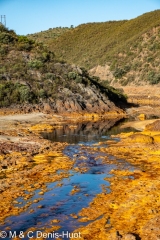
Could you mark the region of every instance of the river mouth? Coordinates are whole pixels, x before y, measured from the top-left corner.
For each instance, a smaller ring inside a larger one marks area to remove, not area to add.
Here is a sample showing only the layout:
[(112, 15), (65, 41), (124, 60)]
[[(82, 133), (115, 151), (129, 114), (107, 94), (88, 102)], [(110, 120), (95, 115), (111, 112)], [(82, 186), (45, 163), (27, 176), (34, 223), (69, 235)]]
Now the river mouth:
[[(45, 231), (43, 230), (52, 226), (60, 226), (60, 228), (55, 231), (60, 234), (64, 231), (72, 232), (76, 229), (89, 223), (89, 221), (81, 222), (81, 217), (77, 215), (81, 209), (87, 207), (96, 195), (104, 191), (109, 194), (110, 190), (110, 182), (103, 179), (112, 176), (109, 172), (113, 169), (128, 169), (133, 171), (134, 167), (121, 159), (116, 159), (112, 155), (108, 155), (100, 151), (101, 148), (107, 148), (107, 140), (112, 140), (116, 143), (120, 139), (111, 137), (112, 134), (117, 134), (124, 131), (124, 129), (120, 129), (121, 121), (116, 124), (116, 120), (110, 120), (106, 121), (79, 123), (74, 128), (69, 124), (64, 125), (61, 129), (56, 129), (51, 133), (42, 133), (42, 136), (52, 141), (62, 141), (70, 143), (64, 150), (64, 154), (74, 161), (74, 167), (68, 171), (70, 177), (64, 178), (60, 181), (48, 183), (46, 185), (47, 191), (43, 194), (42, 198), (39, 198), (40, 189), (36, 190), (33, 195), (29, 200), (25, 200), (22, 198), (17, 198), (17, 202), (14, 206), (18, 207), (20, 202), (22, 207), (30, 201), (35, 201), (38, 197), (40, 202), (31, 204), (26, 211), (18, 215), (7, 218), (3, 227), (3, 229), (9, 229), (12, 231), (26, 231), (31, 228), (34, 228), (33, 232), (35, 237), (36, 235), (35, 230)], [(65, 171), (60, 169), (57, 174), (63, 173)], [(133, 131), (133, 129), (125, 129), (125, 132)], [(108, 159), (107, 164), (102, 160)], [(62, 239), (69, 239), (67, 236)], [(29, 239), (27, 236), (23, 239)], [(50, 240), (54, 238), (46, 238)]]

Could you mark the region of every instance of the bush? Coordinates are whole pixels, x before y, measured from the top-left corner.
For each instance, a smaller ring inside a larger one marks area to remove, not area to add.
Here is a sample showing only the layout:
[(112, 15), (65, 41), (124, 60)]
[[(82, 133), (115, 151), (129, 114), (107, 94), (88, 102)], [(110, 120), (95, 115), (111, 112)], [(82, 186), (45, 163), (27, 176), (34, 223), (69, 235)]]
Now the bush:
[(9, 32), (8, 28), (7, 28), (2, 24), (0, 24), (0, 32)]
[(22, 85), (18, 83), (6, 82), (7, 83), (3, 82), (5, 83), (0, 84), (0, 107), (8, 106), (15, 103), (21, 103), (28, 102), (32, 103), (33, 102), (37, 99), (36, 95), (32, 92), (28, 86)]
[(54, 80), (55, 80), (56, 77), (55, 74), (51, 73), (46, 73), (45, 75), (45, 79)]
[(6, 46), (0, 46), (0, 56), (4, 56), (7, 55), (8, 51), (8, 47)]
[(43, 61), (41, 62), (46, 62), (50, 60), (50, 54), (47, 52), (43, 52), (40, 57), (39, 60)]
[(115, 78), (122, 78), (122, 76), (126, 74), (126, 71), (124, 69), (120, 68), (116, 68), (116, 69), (113, 74)]
[(103, 80), (101, 83), (102, 86), (107, 87), (109, 86), (109, 81), (107, 80)]
[(153, 58), (152, 57), (148, 57), (147, 60), (147, 62), (152, 62), (153, 60)]
[(30, 91), (28, 87), (26, 86), (20, 86), (18, 90), (19, 90), (20, 97), (20, 101), (23, 102), (29, 101), (28, 102), (32, 99), (31, 98)]
[(30, 51), (34, 45), (34, 41), (29, 39), (25, 36), (18, 36), (18, 42), (17, 46), (18, 50), (23, 51), (23, 50), (28, 51)]
[(158, 73), (156, 73), (152, 71), (151, 70), (148, 74), (148, 78), (147, 79), (150, 83), (150, 84), (154, 85), (152, 84), (158, 84), (160, 81), (160, 74)]
[(41, 69), (39, 68), (43, 67), (43, 63), (39, 60), (33, 60), (29, 62), (28, 65), (30, 68), (37, 69)]
[(78, 75), (77, 74), (75, 81), (77, 83), (82, 83), (82, 77)]
[(10, 43), (14, 41), (14, 37), (10, 34), (6, 32), (0, 32), (0, 43), (6, 44)]
[(47, 97), (47, 93), (44, 89), (40, 89), (38, 93), (39, 97), (44, 99), (45, 98)]
[(68, 78), (71, 79), (76, 79), (77, 75), (77, 73), (73, 72), (69, 72), (68, 74)]

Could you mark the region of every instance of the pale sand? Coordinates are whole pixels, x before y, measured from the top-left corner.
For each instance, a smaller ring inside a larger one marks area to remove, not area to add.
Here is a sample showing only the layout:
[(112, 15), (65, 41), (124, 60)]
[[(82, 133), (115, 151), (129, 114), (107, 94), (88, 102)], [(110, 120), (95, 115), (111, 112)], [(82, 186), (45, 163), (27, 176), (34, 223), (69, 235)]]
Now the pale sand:
[(154, 122), (158, 120), (160, 120), (160, 119), (150, 119), (152, 120), (137, 121), (130, 122), (124, 123), (121, 127), (121, 128), (125, 128), (132, 127), (138, 130), (143, 131), (145, 129), (146, 125), (147, 125)]
[(33, 124), (37, 124), (35, 123), (46, 121), (46, 120), (48, 117), (48, 115), (43, 113), (31, 113), (29, 114), (22, 114), (10, 115), (0, 116), (0, 141), (19, 143), (21, 142), (25, 143), (34, 144), (36, 143), (33, 141), (29, 141), (31, 140), (27, 138), (22, 136), (15, 136), (5, 135), (6, 130), (13, 130), (13, 132), (16, 128), (18, 132), (18, 128), (15, 127), (15, 123), (20, 122), (18, 123), (25, 124), (24, 127), (27, 127), (26, 123)]
[(46, 118), (46, 114), (42, 113), (31, 113), (29, 114), (22, 114), (12, 115), (0, 116), (0, 121), (37, 121), (42, 120), (45, 116)]

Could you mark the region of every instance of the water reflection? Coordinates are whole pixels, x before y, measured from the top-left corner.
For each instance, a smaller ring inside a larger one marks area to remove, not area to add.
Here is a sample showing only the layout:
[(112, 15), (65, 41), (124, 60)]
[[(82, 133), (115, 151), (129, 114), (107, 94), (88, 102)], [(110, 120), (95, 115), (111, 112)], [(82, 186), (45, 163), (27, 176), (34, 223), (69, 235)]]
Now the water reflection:
[(120, 126), (125, 120), (115, 119), (111, 119), (107, 120), (103, 120), (95, 122), (89, 122), (77, 123), (73, 128), (73, 124), (66, 124), (59, 128), (54, 129), (53, 132), (48, 133), (43, 131), (42, 135), (43, 137), (52, 141), (59, 142), (67, 142), (71, 144), (76, 144), (80, 142), (84, 142), (97, 141), (101, 139), (103, 142), (103, 139), (109, 138), (110, 135), (115, 135), (120, 133), (121, 132), (128, 132), (133, 130), (132, 128), (122, 129), (119, 128)]

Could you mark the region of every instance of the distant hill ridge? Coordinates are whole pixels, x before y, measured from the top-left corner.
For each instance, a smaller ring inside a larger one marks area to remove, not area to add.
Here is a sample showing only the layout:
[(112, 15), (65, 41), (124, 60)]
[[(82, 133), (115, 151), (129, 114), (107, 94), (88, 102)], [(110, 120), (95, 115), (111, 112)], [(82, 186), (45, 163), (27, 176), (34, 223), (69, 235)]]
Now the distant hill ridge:
[[(69, 62), (86, 68), (96, 75), (101, 77), (103, 75), (102, 79), (106, 80), (114, 85), (119, 84), (124, 86), (127, 85), (135, 85), (158, 84), (160, 81), (160, 70), (159, 72), (160, 61), (160, 9), (152, 12), (146, 13), (134, 19), (119, 21), (113, 21), (98, 23), (89, 23), (80, 25), (77, 27), (64, 32), (56, 39), (51, 37), (48, 39), (44, 40), (45, 44), (59, 57), (68, 61)], [(96, 66), (103, 66), (104, 70), (98, 71)], [(40, 39), (36, 33), (37, 40), (41, 40)]]
[(58, 27), (54, 28), (49, 28), (48, 30), (42, 31), (38, 33), (30, 34), (27, 35), (27, 37), (33, 39), (33, 40), (37, 40), (41, 42), (45, 42), (43, 41), (47, 40), (47, 44), (48, 43), (54, 39), (58, 38), (60, 36), (64, 33), (72, 29), (73, 28), (63, 27)]

